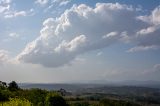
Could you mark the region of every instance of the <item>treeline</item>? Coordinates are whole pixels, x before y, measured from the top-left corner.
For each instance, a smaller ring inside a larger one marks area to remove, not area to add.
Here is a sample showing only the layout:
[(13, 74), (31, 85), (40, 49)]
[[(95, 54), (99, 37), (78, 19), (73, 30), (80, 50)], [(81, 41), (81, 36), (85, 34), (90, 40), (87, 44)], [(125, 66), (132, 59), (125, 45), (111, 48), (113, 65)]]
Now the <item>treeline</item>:
[[(125, 101), (118, 100), (114, 100), (106, 99), (105, 98), (98, 101), (88, 100), (82, 100), (78, 98), (73, 96), (69, 97), (70, 96), (66, 97), (65, 94), (66, 91), (63, 89), (62, 89), (58, 91), (49, 91), (36, 88), (32, 89), (21, 89), (15, 81), (13, 81), (8, 84), (4, 82), (0, 81), (0, 106), (140, 106), (140, 105), (133, 103)], [(74, 101), (73, 99), (74, 97)]]
[(7, 105), (5, 106), (12, 104), (11, 106), (14, 106), (15, 103), (15, 106), (68, 106), (66, 102), (63, 97), (62, 97), (60, 92), (54, 91), (49, 91), (36, 88), (37, 89), (21, 89), (15, 81), (13, 81), (8, 84), (4, 82), (0, 81), (0, 104), (4, 106)]

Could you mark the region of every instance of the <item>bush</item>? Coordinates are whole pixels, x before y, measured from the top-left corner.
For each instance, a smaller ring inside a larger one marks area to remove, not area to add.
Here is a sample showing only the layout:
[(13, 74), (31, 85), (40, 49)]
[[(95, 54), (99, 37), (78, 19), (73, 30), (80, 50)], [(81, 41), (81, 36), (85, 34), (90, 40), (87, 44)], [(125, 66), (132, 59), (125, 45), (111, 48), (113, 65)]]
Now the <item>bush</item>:
[(10, 101), (2, 103), (0, 103), (0, 106), (32, 106), (32, 105), (29, 101), (25, 99), (11, 98)]
[(36, 89), (24, 90), (23, 92), (24, 94), (23, 95), (24, 97), (22, 98), (25, 98), (31, 102), (36, 106), (44, 106), (45, 104), (45, 99), (47, 95), (48, 92), (46, 90), (42, 90), (37, 88)]
[(11, 94), (8, 90), (1, 90), (0, 88), (0, 101), (5, 101), (9, 100), (9, 98)]

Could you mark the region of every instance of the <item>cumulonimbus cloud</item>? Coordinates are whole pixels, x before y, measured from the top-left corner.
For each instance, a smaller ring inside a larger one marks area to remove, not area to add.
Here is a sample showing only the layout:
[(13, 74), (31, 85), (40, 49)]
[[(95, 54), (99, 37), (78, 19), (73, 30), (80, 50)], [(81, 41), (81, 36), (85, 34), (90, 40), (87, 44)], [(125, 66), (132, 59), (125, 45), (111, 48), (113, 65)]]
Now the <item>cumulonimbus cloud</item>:
[[(40, 32), (40, 36), (33, 41), (28, 44), (25, 48), (17, 57), (18, 60), (30, 63), (36, 64), (40, 64), (47, 67), (58, 67), (70, 63), (77, 56), (89, 51), (104, 48), (116, 42), (129, 40), (125, 38), (129, 38), (134, 39), (135, 44), (142, 45), (145, 38), (139, 38), (140, 31), (151, 26), (151, 22), (148, 22), (148, 17), (152, 16), (137, 16), (137, 10), (130, 6), (122, 4), (116, 3), (115, 4), (111, 3), (97, 3), (95, 7), (93, 8), (84, 4), (79, 5), (75, 5), (71, 8), (65, 11), (60, 17), (56, 18), (50, 18), (46, 19), (43, 23), (43, 27)], [(149, 41), (151, 45), (157, 36), (159, 30), (151, 31), (156, 35), (153, 35), (154, 39)], [(155, 45), (159, 45), (159, 43), (155, 43)], [(156, 26), (153, 22), (152, 25)]]

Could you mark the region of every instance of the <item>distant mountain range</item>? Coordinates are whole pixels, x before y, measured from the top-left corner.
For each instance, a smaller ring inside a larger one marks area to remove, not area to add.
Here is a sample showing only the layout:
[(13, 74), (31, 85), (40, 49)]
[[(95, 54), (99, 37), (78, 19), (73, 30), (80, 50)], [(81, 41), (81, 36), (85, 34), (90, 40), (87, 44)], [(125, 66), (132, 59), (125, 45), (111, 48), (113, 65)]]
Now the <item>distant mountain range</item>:
[(133, 80), (130, 80), (126, 81), (122, 81), (118, 83), (115, 84), (118, 84), (123, 85), (136, 86), (148, 87), (153, 88), (160, 88), (160, 81), (154, 81), (150, 80), (146, 81), (139, 81)]
[(24, 89), (34, 88), (38, 88), (50, 90), (58, 90), (62, 88), (67, 90), (68, 91), (72, 91), (72, 92), (82, 89), (90, 88), (94, 88), (106, 86), (132, 86), (141, 87), (156, 88), (160, 88), (160, 81), (136, 81), (132, 80), (128, 81), (110, 82), (97, 80), (98, 81), (83, 83), (69, 83), (61, 84), (47, 83), (49, 84), (45, 83), (47, 84), (43, 83), (20, 83), (19, 86)]

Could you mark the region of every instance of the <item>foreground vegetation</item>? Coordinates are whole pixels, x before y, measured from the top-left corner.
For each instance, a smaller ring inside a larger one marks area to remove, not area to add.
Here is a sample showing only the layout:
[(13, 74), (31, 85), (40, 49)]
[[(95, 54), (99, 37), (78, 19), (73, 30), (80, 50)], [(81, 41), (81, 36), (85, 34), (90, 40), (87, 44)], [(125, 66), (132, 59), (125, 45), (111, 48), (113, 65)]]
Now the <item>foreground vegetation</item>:
[(32, 106), (32, 103), (25, 99), (9, 98), (11, 99), (8, 101), (3, 102), (3, 100), (0, 105), (1, 106)]
[[(83, 95), (79, 96), (71, 95), (71, 94), (66, 92), (64, 89), (60, 89), (59, 91), (53, 91), (43, 90), (38, 88), (30, 89), (23, 89), (19, 88), (18, 84), (14, 81), (8, 84), (4, 82), (0, 81), (0, 106), (143, 106), (143, 104), (131, 101), (118, 99), (114, 98), (107, 98), (107, 96), (101, 97), (94, 96), (90, 97), (83, 97)], [(146, 105), (144, 106), (150, 106), (148, 105), (144, 104)]]

